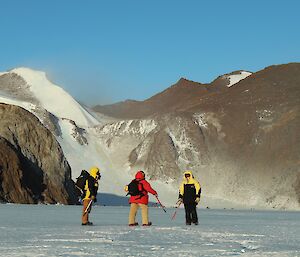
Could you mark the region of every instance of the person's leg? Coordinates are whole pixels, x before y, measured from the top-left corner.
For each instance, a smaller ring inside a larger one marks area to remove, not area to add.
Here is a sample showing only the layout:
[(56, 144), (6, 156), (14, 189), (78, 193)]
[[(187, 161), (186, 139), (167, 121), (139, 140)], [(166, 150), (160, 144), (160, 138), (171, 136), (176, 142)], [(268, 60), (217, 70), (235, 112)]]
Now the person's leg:
[(198, 224), (198, 220), (197, 213), (196, 204), (192, 205), (191, 206), (191, 210), (192, 222), (196, 224), (197, 225)]
[(145, 204), (139, 204), (139, 205), (141, 209), (142, 219), (142, 223), (143, 225), (147, 225), (149, 224), (148, 215), (148, 206)]
[(129, 219), (128, 224), (131, 225), (135, 224), (136, 213), (137, 213), (138, 208), (138, 204), (134, 203), (131, 203), (129, 215)]
[(191, 218), (190, 205), (188, 204), (184, 204), (185, 212), (186, 224), (189, 225), (191, 224)]
[(87, 211), (86, 210), (88, 206), (90, 203), (91, 199), (84, 199), (83, 202), (82, 218), (82, 224), (87, 224), (89, 221), (89, 214), (91, 210), (91, 204)]

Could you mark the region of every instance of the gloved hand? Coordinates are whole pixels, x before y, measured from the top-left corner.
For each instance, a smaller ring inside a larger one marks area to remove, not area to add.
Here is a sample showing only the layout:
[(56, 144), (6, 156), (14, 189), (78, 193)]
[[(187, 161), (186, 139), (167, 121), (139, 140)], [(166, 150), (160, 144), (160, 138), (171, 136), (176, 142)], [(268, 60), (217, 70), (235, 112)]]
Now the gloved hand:
[(182, 198), (178, 198), (177, 203), (176, 201), (176, 205), (178, 205), (182, 204), (183, 201)]
[(200, 201), (200, 197), (197, 197), (195, 200), (195, 201), (197, 205)]
[(95, 197), (93, 201), (94, 201), (95, 204), (97, 202), (97, 198)]
[(93, 195), (91, 196), (91, 200), (93, 200), (94, 201), (96, 197)]
[(124, 191), (127, 192), (128, 192), (128, 186), (127, 184), (124, 188)]

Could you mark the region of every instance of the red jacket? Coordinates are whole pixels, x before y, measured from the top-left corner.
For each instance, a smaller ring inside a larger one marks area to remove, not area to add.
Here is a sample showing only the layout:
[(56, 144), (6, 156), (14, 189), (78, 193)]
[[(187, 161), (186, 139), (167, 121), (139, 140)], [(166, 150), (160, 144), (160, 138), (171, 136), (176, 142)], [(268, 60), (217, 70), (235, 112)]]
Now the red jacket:
[(130, 196), (129, 203), (135, 203), (148, 204), (149, 200), (148, 192), (154, 195), (157, 195), (157, 193), (151, 186), (144, 178), (144, 174), (140, 171), (138, 171), (135, 176), (135, 179), (139, 181), (139, 190), (141, 190), (143, 195), (141, 197), (140, 195), (134, 196)]

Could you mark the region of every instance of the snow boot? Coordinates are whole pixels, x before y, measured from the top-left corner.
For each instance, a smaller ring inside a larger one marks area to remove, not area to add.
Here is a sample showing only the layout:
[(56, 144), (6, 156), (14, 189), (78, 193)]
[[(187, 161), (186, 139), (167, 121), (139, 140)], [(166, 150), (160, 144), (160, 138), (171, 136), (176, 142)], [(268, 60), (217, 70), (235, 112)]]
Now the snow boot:
[(186, 225), (191, 225), (191, 222), (186, 222)]
[(129, 224), (129, 226), (136, 226), (140, 225), (136, 222), (132, 224)]
[(88, 222), (86, 223), (82, 223), (82, 225), (86, 225), (91, 226), (94, 224), (92, 222)]
[(148, 224), (144, 224), (141, 226), (151, 226), (152, 224), (152, 222), (148, 222)]

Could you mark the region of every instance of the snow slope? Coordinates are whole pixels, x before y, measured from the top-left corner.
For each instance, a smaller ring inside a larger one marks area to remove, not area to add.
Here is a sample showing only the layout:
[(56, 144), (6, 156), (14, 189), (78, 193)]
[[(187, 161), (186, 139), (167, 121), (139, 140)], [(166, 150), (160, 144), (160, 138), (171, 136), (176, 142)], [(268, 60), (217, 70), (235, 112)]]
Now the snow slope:
[(45, 73), (40, 71), (35, 71), (31, 69), (25, 68), (18, 68), (10, 71), (12, 73), (14, 73), (20, 76), (26, 81), (29, 86), (30, 90), (33, 94), (40, 102), (43, 108), (60, 118), (67, 118), (76, 121), (77, 124), (81, 126), (86, 126), (98, 124), (99, 122), (90, 114), (77, 102), (66, 92), (60, 87), (50, 82), (47, 78)]

